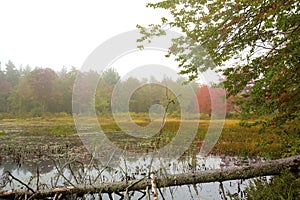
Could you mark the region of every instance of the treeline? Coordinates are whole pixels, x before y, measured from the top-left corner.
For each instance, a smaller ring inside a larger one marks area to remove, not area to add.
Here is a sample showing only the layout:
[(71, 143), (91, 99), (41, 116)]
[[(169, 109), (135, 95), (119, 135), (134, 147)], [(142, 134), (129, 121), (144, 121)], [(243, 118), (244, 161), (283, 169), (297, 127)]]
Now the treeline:
[[(145, 78), (141, 80), (136, 78), (129, 78), (118, 83), (120, 78), (119, 74), (113, 69), (109, 69), (104, 72), (99, 80), (100, 75), (93, 71), (82, 73), (77, 70), (74, 67), (69, 70), (65, 68), (57, 72), (48, 68), (30, 68), (29, 66), (17, 69), (15, 65), (10, 61), (5, 65), (4, 69), (0, 68), (0, 115), (13, 117), (22, 116), (41, 116), (45, 114), (58, 113), (72, 114), (72, 100), (73, 88), (77, 87), (74, 83), (77, 75), (85, 76), (84, 81), (78, 84), (84, 89), (80, 90), (81, 94), (76, 94), (84, 97), (80, 99), (83, 106), (87, 105), (84, 98), (85, 94), (90, 92), (90, 85), (94, 80), (98, 81), (98, 86), (95, 93), (95, 108), (98, 114), (107, 114), (111, 113), (111, 100), (114, 87), (118, 82), (117, 97), (116, 101), (119, 103), (114, 104), (114, 111), (120, 112), (124, 112), (129, 105), (129, 112), (148, 112), (150, 107), (154, 104), (168, 105), (168, 113), (176, 115), (182, 111), (187, 112), (195, 112), (195, 99), (183, 89), (181, 89), (184, 79), (173, 80), (169, 78), (158, 81), (151, 77), (152, 84), (146, 84), (150, 81)], [(200, 86), (194, 82), (190, 84), (195, 92)], [(129, 103), (121, 100), (132, 93)], [(165, 88), (174, 88), (179, 94), (175, 94), (170, 90)]]
[(60, 72), (56, 72), (48, 68), (37, 68), (33, 69), (28, 66), (24, 68), (20, 67), (19, 69), (9, 60), (4, 69), (0, 68), (0, 112), (6, 116), (40, 116), (44, 113), (57, 113), (61, 112), (68, 113), (72, 113), (72, 94), (73, 84), (77, 74), (77, 70), (74, 68), (68, 71), (65, 67)]

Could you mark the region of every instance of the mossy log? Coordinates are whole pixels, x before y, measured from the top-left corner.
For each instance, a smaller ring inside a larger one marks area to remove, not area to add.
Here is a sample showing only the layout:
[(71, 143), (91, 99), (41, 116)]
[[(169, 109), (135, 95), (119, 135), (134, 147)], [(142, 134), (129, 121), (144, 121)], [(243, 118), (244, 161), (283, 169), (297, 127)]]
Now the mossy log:
[[(266, 161), (267, 162), (258, 163), (247, 166), (243, 166), (214, 170), (202, 171), (191, 173), (186, 173), (170, 175), (160, 177), (156, 177), (156, 183), (157, 187), (164, 187), (185, 185), (190, 184), (214, 182), (220, 182), (229, 180), (246, 179), (263, 176), (273, 175), (277, 175), (284, 170), (299, 170), (300, 162), (300, 155), (282, 159)], [(13, 199), (17, 197), (23, 196), (31, 197), (31, 199), (38, 198), (52, 197), (59, 194), (64, 195), (76, 194), (77, 196), (81, 196), (85, 194), (106, 193), (117, 193), (126, 191), (141, 190), (145, 190), (147, 187), (151, 188), (151, 178), (145, 178), (138, 180), (134, 180), (127, 182), (119, 182), (105, 183), (100, 185), (86, 186), (80, 186), (73, 187), (73, 186), (57, 188), (54, 188), (50, 190), (39, 190), (34, 193), (30, 191), (4, 191), (0, 192), (0, 199)]]

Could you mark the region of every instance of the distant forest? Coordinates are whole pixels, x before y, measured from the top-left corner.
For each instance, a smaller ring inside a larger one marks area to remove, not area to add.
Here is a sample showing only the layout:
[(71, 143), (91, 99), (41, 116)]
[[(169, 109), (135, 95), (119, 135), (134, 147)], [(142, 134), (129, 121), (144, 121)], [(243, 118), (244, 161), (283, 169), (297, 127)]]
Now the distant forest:
[[(111, 97), (113, 92), (114, 86), (118, 83), (119, 87), (118, 91), (120, 100), (116, 109), (119, 113), (125, 110), (126, 102), (122, 101), (122, 95), (128, 95), (130, 88), (134, 88), (138, 85), (142, 86), (133, 92), (129, 102), (129, 111), (136, 113), (148, 112), (150, 107), (154, 104), (160, 104), (164, 106), (169, 104), (167, 112), (175, 116), (180, 115), (180, 111), (189, 112), (201, 112), (201, 108), (204, 113), (210, 114), (210, 97), (206, 86), (200, 86), (195, 82), (189, 83), (197, 94), (192, 97), (183, 91), (176, 95), (166, 87), (178, 87), (186, 81), (183, 79), (173, 80), (169, 78), (159, 81), (155, 80), (155, 78), (151, 77), (152, 84), (146, 84), (150, 81), (145, 78), (141, 80), (136, 78), (129, 78), (119, 82), (120, 76), (115, 70), (111, 68), (105, 71), (100, 75), (94, 71), (86, 72), (82, 73), (73, 67), (68, 71), (64, 66), (58, 73), (49, 68), (35, 68), (33, 69), (28, 66), (24, 68), (20, 67), (18, 70), (10, 60), (5, 65), (5, 69), (0, 69), (0, 117), (38, 117), (44, 115), (58, 113), (67, 115), (72, 113), (72, 97), (75, 79), (78, 74), (87, 77), (83, 80), (98, 80), (98, 86), (95, 93), (95, 108), (98, 115), (111, 113)], [(82, 88), (88, 88), (81, 92), (88, 92), (89, 85), (89, 81), (80, 82)], [(217, 90), (217, 95), (211, 97), (221, 99), (225, 93)], [(157, 85), (152, 83), (157, 81)], [(83, 96), (85, 94), (78, 94)]]

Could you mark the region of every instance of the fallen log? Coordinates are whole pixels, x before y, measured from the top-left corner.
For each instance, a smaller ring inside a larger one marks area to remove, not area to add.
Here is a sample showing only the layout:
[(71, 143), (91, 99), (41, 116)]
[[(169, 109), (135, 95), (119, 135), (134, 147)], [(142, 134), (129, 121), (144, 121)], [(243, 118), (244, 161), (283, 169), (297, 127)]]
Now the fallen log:
[[(214, 182), (218, 181), (219, 182), (230, 180), (242, 179), (246, 179), (263, 176), (273, 175), (277, 175), (284, 170), (299, 170), (300, 164), (300, 155), (282, 159), (268, 161), (247, 166), (234, 167), (215, 170), (202, 171), (191, 173), (186, 173), (156, 177), (156, 185), (158, 188), (162, 187), (177, 186), (190, 184)], [(0, 199), (13, 199), (17, 197), (24, 196), (35, 198), (39, 198), (52, 197), (59, 194), (64, 195), (76, 194), (77, 196), (81, 196), (85, 194), (106, 193), (122, 192), (127, 191), (140, 190), (144, 190), (148, 187), (151, 188), (151, 178), (144, 178), (139, 180), (134, 180), (127, 182), (119, 182), (105, 183), (100, 185), (88, 186), (72, 186), (56, 188), (49, 190), (39, 190), (34, 193), (31, 191), (4, 191), (0, 192)]]

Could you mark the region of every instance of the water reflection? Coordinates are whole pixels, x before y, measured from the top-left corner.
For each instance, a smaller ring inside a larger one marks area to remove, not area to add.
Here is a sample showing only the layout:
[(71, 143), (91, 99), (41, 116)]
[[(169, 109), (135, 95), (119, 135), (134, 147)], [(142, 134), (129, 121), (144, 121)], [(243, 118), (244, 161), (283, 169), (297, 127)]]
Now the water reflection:
[[(80, 184), (99, 184), (107, 182), (122, 181), (133, 179), (139, 179), (148, 176), (150, 167), (151, 159), (150, 157), (137, 158), (139, 159), (125, 160), (113, 168), (104, 168), (95, 160), (91, 159), (84, 162), (73, 160), (74, 162), (67, 163), (65, 159), (54, 161), (45, 159), (38, 164), (40, 165), (35, 165), (24, 163), (21, 165), (11, 160), (2, 163), (0, 169), (0, 173), (3, 177), (6, 171), (10, 171), (13, 176), (17, 177), (26, 183), (32, 184), (34, 189), (34, 184), (37, 174), (37, 166), (40, 170), (39, 179), (41, 185), (45, 188), (70, 185), (70, 181), (73, 185)], [(161, 176), (180, 173), (196, 171), (203, 171), (211, 169), (218, 169), (238, 165), (245, 165), (259, 161), (257, 159), (243, 159), (235, 157), (217, 156), (212, 155), (204, 158), (199, 155), (195, 155), (170, 163), (166, 166), (162, 166), (158, 161), (152, 163), (156, 171), (156, 176)], [(161, 192), (166, 199), (220, 199), (223, 195), (220, 189), (220, 183), (215, 182), (213, 183), (208, 183), (174, 187), (162, 188)], [(240, 180), (235, 181), (229, 181), (223, 182), (223, 187), (225, 194), (228, 192), (232, 194), (243, 195), (242, 191), (247, 181), (242, 184)], [(24, 189), (22, 185), (16, 181), (12, 181), (11, 183), (6, 185), (2, 190), (20, 189)], [(140, 199), (144, 194), (140, 192), (134, 192), (132, 199)], [(109, 196), (103, 195), (103, 199), (109, 199)], [(119, 195), (116, 195), (115, 199), (119, 199)], [(59, 170), (63, 173), (64, 177), (60, 174)], [(82, 165), (77, 167), (75, 163)]]
[[(199, 151), (201, 147), (201, 141), (195, 141), (187, 151), (176, 161), (168, 162), (163, 158), (153, 160), (150, 156), (138, 157), (120, 157), (119, 161), (106, 167), (108, 165), (102, 165), (90, 155), (76, 135), (51, 137), (43, 134), (44, 133), (31, 135), (15, 133), (6, 137), (2, 137), (0, 141), (0, 174), (2, 178), (0, 182), (1, 190), (24, 189), (24, 186), (15, 180), (7, 181), (7, 170), (13, 176), (21, 180), (35, 190), (37, 186), (37, 176), (39, 181), (39, 188), (44, 189), (61, 186), (78, 185), (94, 185), (108, 182), (123, 181), (134, 179), (140, 179), (149, 176), (150, 167), (153, 166), (157, 176), (164, 176), (170, 174), (175, 174), (189, 172), (194, 172), (238, 166), (246, 165), (260, 161), (260, 158), (245, 158), (211, 155), (207, 157), (200, 156)], [(223, 188), (220, 189), (220, 183), (216, 182), (165, 188), (160, 189), (163, 196), (167, 199), (219, 199), (227, 195), (227, 192), (241, 196), (243, 195), (243, 189), (247, 183), (247, 181), (242, 182), (239, 180), (223, 182)], [(131, 193), (133, 199), (145, 198), (145, 191), (136, 191)], [(104, 194), (102, 199), (109, 199), (108, 195)], [(116, 200), (121, 197), (115, 195)]]

